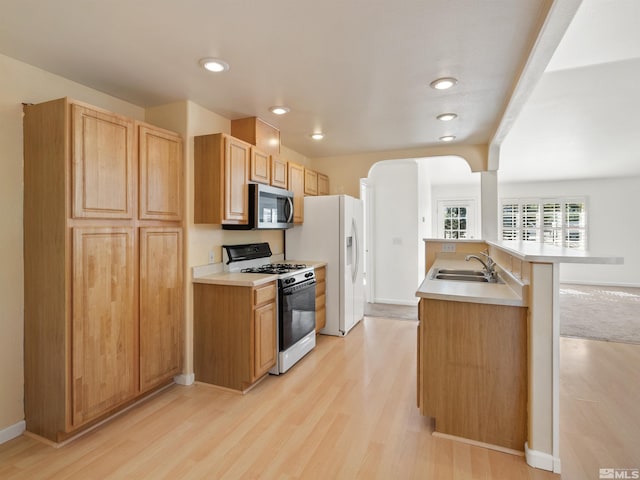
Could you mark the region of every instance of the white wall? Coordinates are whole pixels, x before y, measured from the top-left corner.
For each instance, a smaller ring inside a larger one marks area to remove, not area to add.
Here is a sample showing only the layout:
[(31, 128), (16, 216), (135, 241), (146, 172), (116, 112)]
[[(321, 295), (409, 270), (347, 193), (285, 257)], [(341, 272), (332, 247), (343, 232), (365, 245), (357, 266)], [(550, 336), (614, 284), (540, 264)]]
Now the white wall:
[(419, 225), (418, 194), (418, 166), (416, 161), (393, 160), (378, 163), (372, 169), (369, 175), (369, 180), (374, 192), (373, 208), (375, 212), (373, 266), (375, 274), (373, 302), (412, 305), (417, 303), (415, 292), (423, 276), (423, 268), (419, 258), (419, 253), (421, 241)]
[(640, 191), (640, 177), (629, 177), (610, 179), (559, 181), (553, 182), (499, 183), (499, 202), (502, 198), (587, 196), (588, 250), (595, 254), (612, 255), (624, 257), (624, 265), (590, 265), (562, 264), (560, 270), (560, 281), (568, 282), (607, 285), (640, 286), (640, 250), (638, 246), (640, 235), (640, 225), (638, 207), (638, 195)]

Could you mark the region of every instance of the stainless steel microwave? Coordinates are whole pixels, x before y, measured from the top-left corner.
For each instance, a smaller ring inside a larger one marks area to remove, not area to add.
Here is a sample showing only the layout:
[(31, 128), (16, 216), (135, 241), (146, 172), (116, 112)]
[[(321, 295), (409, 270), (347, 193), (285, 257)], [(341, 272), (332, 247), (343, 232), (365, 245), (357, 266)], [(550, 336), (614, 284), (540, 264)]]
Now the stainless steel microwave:
[(251, 182), (248, 186), (248, 203), (249, 207), (248, 218), (248, 225), (222, 225), (223, 229), (237, 230), (270, 229), (286, 229), (293, 226), (294, 205), (293, 202), (293, 192), (280, 188)]

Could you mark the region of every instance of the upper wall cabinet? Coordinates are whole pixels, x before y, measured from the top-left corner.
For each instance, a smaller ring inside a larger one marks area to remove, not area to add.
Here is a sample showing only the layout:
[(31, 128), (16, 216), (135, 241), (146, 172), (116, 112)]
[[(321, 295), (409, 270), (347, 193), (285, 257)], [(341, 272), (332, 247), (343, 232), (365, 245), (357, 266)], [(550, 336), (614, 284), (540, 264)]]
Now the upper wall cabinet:
[(194, 172), (195, 180), (194, 219), (195, 223), (218, 224), (248, 224), (248, 207), (247, 184), (249, 178), (251, 145), (226, 134), (219, 133), (194, 137)]
[(329, 178), (326, 174), (317, 173), (317, 195), (329, 195)]
[(71, 131), (73, 199), (72, 206), (74, 218), (96, 218), (131, 219), (133, 215), (134, 161), (134, 121), (117, 115), (92, 109), (83, 105), (71, 104)]
[(254, 182), (263, 183), (269, 185), (271, 180), (271, 173), (270, 156), (254, 147), (251, 147), (250, 172), (250, 180)]
[(302, 224), (304, 219), (304, 189), (305, 171), (304, 167), (292, 162), (288, 162), (288, 189), (294, 193), (294, 224)]
[(314, 196), (318, 194), (318, 187), (317, 180), (318, 182), (317, 172), (304, 168), (304, 194)]
[(278, 129), (256, 117), (249, 117), (231, 121), (231, 135), (237, 138), (249, 143), (268, 155), (280, 155), (280, 133)]
[(140, 219), (153, 220), (167, 220), (180, 221), (182, 217), (182, 186), (183, 182), (182, 139), (176, 134), (148, 125), (139, 125), (139, 215)]
[(277, 157), (272, 155), (270, 158), (271, 168), (271, 185), (282, 188), (288, 188), (288, 171), (287, 162)]

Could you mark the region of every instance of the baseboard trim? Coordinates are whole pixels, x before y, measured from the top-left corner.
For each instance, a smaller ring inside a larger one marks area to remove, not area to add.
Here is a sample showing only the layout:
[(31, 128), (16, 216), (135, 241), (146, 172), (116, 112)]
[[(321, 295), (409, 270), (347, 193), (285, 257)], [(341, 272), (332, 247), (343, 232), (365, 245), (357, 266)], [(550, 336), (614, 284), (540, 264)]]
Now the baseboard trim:
[(24, 419), (14, 424), (1, 430), (0, 431), (0, 444), (5, 443), (13, 439), (18, 437), (24, 433), (26, 428), (26, 423)]
[(615, 288), (617, 287), (624, 288), (640, 288), (640, 284), (634, 283), (628, 283), (606, 282), (594, 282), (575, 280), (577, 281), (567, 280), (561, 280), (560, 283), (561, 289), (563, 285), (578, 285)]
[(527, 464), (535, 468), (551, 471), (555, 473), (561, 473), (561, 463), (559, 458), (555, 458), (553, 455), (530, 449), (525, 441), (525, 457)]
[(467, 444), (488, 449), (505, 453), (512, 455), (523, 457), (526, 454), (522, 451), (513, 449), (497, 445), (487, 443), (471, 439), (434, 431), (431, 436), (443, 438)]
[(177, 384), (187, 386), (194, 384), (195, 380), (195, 376), (194, 372), (189, 374), (182, 374), (174, 376), (174, 382)]
[(407, 301), (388, 299), (380, 298), (376, 298), (372, 303), (378, 303), (395, 305), (408, 306), (416, 306), (420, 300), (416, 299), (415, 301)]

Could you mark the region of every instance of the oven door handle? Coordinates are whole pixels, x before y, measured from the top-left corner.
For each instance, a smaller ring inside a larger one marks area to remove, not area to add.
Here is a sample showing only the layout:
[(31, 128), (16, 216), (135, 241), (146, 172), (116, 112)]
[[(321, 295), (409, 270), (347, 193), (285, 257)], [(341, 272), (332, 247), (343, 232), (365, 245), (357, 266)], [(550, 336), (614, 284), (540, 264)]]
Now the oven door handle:
[(284, 287), (282, 291), (283, 296), (284, 295), (290, 295), (296, 293), (297, 293), (311, 287), (315, 286), (317, 280), (313, 279), (306, 282), (302, 283), (289, 287)]

